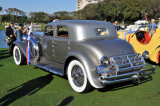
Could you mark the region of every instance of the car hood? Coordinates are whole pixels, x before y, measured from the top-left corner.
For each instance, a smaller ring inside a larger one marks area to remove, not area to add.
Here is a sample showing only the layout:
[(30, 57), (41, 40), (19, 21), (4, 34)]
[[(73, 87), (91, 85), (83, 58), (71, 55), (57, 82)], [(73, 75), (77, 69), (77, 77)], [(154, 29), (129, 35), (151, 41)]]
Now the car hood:
[(81, 44), (87, 48), (89, 49), (87, 50), (91, 50), (91, 52), (95, 53), (100, 56), (102, 57), (103, 56), (109, 56), (107, 57), (116, 56), (130, 54), (136, 53), (135, 52), (132, 46), (132, 45), (125, 41), (118, 38), (116, 39), (111, 39), (107, 40), (109, 39), (105, 40), (107, 39), (103, 40), (105, 39), (101, 40), (103, 39), (99, 40), (90, 40), (82, 42)]

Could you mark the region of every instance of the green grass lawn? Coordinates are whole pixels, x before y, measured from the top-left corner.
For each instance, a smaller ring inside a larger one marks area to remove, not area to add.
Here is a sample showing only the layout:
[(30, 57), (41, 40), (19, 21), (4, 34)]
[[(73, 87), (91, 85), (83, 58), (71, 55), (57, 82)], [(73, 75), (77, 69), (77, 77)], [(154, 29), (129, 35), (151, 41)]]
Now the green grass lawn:
[(5, 25), (0, 25), (0, 31), (1, 31), (5, 29)]
[[(17, 66), (14, 62), (13, 57), (9, 55), (8, 49), (0, 49), (0, 105), (23, 106), (55, 106), (59, 105), (61, 106), (65, 105), (74, 106), (92, 106), (96, 105), (103, 106), (158, 106), (160, 103), (160, 70), (159, 72), (160, 67), (158, 66), (152, 80), (144, 80), (140, 85), (136, 86), (129, 82), (122, 83), (109, 86), (104, 89), (94, 89), (90, 92), (85, 94), (80, 94), (73, 91), (70, 86), (67, 79), (53, 74), (51, 74), (32, 65), (30, 66), (25, 65), (21, 66)], [(148, 63), (147, 68), (151, 67), (150, 63), (149, 65)]]

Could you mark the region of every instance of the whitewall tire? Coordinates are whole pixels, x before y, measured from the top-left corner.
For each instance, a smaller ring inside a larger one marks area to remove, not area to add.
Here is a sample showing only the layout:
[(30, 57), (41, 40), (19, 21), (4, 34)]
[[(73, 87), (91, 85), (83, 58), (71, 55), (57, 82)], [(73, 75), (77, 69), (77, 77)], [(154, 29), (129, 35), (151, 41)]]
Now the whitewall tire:
[(69, 82), (73, 90), (79, 93), (81, 93), (88, 92), (91, 88), (91, 86), (87, 78), (87, 76), (84, 66), (77, 60), (73, 60), (69, 63), (68, 67), (67, 72)]
[(25, 57), (18, 46), (15, 46), (13, 50), (13, 57), (16, 64), (17, 65), (21, 65), (25, 63)]

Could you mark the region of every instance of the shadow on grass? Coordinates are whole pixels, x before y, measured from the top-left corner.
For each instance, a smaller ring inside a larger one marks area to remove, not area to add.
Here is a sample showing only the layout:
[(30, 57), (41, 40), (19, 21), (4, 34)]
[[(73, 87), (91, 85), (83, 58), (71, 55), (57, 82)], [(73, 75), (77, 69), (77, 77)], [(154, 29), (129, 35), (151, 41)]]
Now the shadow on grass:
[(2, 52), (7, 52), (9, 50), (0, 50), (0, 54)]
[(10, 57), (11, 57), (11, 56), (8, 50), (1, 50), (0, 53), (0, 60)]
[(57, 106), (64, 106), (68, 105), (72, 100), (73, 102), (74, 97), (72, 96), (70, 96), (66, 98)]
[(9, 90), (8, 92), (11, 92), (0, 99), (0, 105), (3, 106), (7, 106), (17, 100), (23, 97), (23, 96), (30, 95), (28, 96), (32, 95), (44, 87), (52, 81), (53, 79), (52, 75), (54, 74), (48, 74), (48, 75), (40, 77), (37, 78), (29, 81), (16, 87)]
[(111, 85), (107, 85), (105, 88), (99, 89), (97, 90), (101, 92), (114, 91), (127, 88), (139, 85), (152, 80), (152, 78), (149, 78), (148, 77), (141, 79), (141, 80), (139, 84), (134, 84), (133, 81), (124, 82)]
[(160, 65), (158, 64), (157, 64), (149, 59), (145, 60), (145, 62), (147, 62), (152, 65)]

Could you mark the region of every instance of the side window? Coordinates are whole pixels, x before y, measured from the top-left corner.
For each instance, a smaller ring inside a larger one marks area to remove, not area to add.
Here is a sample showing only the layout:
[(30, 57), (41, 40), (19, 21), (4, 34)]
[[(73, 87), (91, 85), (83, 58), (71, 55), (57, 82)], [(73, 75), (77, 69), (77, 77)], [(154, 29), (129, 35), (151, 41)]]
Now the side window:
[(68, 33), (68, 28), (65, 26), (58, 26), (57, 29), (57, 37), (68, 37), (69, 36)]
[(45, 36), (53, 36), (53, 30), (52, 26), (46, 26), (45, 32)]

